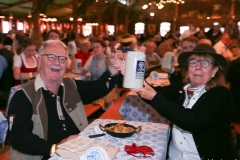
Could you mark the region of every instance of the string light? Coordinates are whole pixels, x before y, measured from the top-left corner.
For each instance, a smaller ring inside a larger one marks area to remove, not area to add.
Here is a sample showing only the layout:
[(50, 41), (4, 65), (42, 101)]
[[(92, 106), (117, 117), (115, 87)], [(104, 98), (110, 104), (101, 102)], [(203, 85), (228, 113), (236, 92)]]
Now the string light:
[(146, 9), (150, 6), (154, 6), (153, 5), (157, 6), (158, 9), (160, 9), (164, 8), (164, 5), (168, 3), (183, 4), (185, 3), (185, 0), (161, 0), (157, 3), (158, 2), (149, 2), (148, 4), (144, 4), (142, 7), (142, 9)]

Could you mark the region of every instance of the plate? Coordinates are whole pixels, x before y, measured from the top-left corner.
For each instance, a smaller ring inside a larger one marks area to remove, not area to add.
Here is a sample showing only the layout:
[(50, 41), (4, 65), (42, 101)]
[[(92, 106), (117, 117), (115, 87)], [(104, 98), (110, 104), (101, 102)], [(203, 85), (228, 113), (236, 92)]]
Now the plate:
[(141, 130), (141, 126), (137, 127), (137, 128), (129, 124), (122, 124), (122, 126), (127, 127), (129, 127), (133, 129), (133, 131), (126, 133), (120, 133), (107, 130), (106, 128), (114, 126), (115, 126), (119, 123), (108, 123), (110, 124), (105, 124), (107, 125), (103, 126), (100, 124), (99, 123), (99, 128), (103, 131), (110, 135), (114, 137), (123, 138), (132, 136), (134, 133), (139, 133)]

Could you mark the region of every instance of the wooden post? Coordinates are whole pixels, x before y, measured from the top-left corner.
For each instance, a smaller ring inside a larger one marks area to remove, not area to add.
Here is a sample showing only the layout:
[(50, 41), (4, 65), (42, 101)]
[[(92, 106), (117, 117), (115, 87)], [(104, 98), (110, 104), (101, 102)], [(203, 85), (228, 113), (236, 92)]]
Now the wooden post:
[(33, 0), (33, 2), (32, 2), (34, 7), (32, 13), (33, 30), (33, 34), (31, 38), (33, 39), (35, 44), (37, 44), (41, 43), (42, 39), (40, 28), (40, 20), (39, 11), (40, 11), (38, 7), (38, 0)]
[(172, 27), (174, 33), (177, 29), (177, 23), (179, 12), (179, 4), (176, 4), (175, 7), (175, 13), (173, 21), (173, 29)]
[(78, 19), (77, 13), (78, 1), (76, 0), (71, 1), (74, 3), (72, 3), (73, 7), (72, 5), (73, 11), (72, 9), (73, 14), (72, 12), (73, 18), (73, 30), (76, 35), (77, 32), (77, 28), (78, 30), (77, 25), (77, 21), (78, 23), (77, 19)]
[(114, 34), (117, 35), (118, 35), (118, 5), (113, 6), (115, 7), (113, 15), (113, 25), (115, 26), (114, 29)]
[(235, 0), (232, 0), (231, 3), (230, 13), (230, 17), (233, 19), (235, 19)]
[(128, 33), (129, 19), (129, 13), (126, 13), (125, 16), (125, 20), (124, 29), (124, 33)]

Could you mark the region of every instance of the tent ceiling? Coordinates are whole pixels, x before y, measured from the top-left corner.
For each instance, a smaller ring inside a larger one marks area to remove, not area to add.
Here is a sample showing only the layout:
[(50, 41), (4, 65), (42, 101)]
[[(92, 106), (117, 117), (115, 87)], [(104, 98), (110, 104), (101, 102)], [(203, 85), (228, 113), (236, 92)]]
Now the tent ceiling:
[[(179, 9), (179, 17), (187, 17), (192, 15), (195, 16), (199, 16), (211, 15), (213, 11), (213, 5), (218, 4), (220, 5), (220, 10), (221, 10), (220, 14), (224, 15), (228, 15), (230, 11), (230, 7), (233, 0), (185, 0), (186, 3)], [(32, 0), (0, 0), (0, 14), (7, 16), (12, 13), (15, 16), (22, 16), (26, 17), (28, 14), (32, 12), (34, 6), (33, 5)], [(48, 3), (48, 7), (44, 9), (48, 17), (54, 17), (63, 20), (68, 20), (72, 15), (73, 8), (72, 5), (72, 0), (36, 0), (42, 3)], [(102, 3), (101, 7), (99, 3), (92, 3), (90, 8), (88, 8), (87, 12), (83, 12), (86, 14), (84, 18), (88, 17), (89, 19), (94, 20), (99, 16), (99, 11), (103, 11), (106, 4)], [(161, 17), (167, 17), (168, 19), (174, 17), (174, 8), (173, 10), (170, 5), (168, 8), (166, 7), (160, 11), (157, 11), (155, 15), (161, 15)], [(139, 0), (136, 6), (140, 11), (142, 5), (149, 0)], [(237, 13), (237, 18), (240, 14), (237, 9), (240, 4), (239, 0), (235, 0), (236, 5), (235, 10)], [(95, 0), (80, 0), (85, 2), (87, 1), (95, 2)], [(150, 14), (146, 12), (141, 12), (147, 16)], [(113, 16), (111, 14), (107, 17)], [(102, 0), (98, 0), (99, 2)], [(107, 0), (110, 1), (112, 0)], [(118, 15), (121, 16), (123, 15)]]
[[(13, 13), (11, 14), (26, 16), (30, 13), (32, 12), (33, 6), (32, 0), (0, 0), (0, 10), (1, 14), (8, 14)], [(57, 17), (68, 16), (72, 14), (72, 0), (53, 0), (53, 1), (47, 10), (47, 15), (50, 17)]]

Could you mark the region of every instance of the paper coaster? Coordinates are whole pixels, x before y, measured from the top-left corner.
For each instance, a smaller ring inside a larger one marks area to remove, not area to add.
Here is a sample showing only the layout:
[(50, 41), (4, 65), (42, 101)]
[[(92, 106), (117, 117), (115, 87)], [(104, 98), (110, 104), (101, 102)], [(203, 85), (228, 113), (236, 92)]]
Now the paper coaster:
[(86, 153), (80, 157), (80, 160), (110, 160), (110, 159), (106, 150), (100, 147), (93, 147), (86, 151)]

